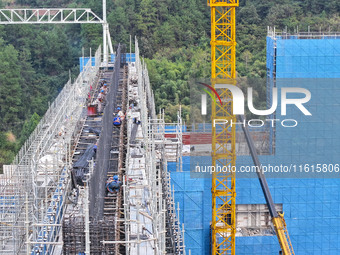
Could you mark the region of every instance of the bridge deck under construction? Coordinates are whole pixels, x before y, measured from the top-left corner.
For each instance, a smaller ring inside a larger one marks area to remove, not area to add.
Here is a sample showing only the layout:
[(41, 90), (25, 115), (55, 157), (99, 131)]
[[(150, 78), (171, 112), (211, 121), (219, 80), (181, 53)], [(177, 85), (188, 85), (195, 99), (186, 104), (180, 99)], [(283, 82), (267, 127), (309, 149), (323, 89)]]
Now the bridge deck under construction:
[[(177, 211), (170, 182), (170, 176), (167, 170), (167, 160), (180, 163), (182, 147), (181, 118), (174, 125), (174, 136), (169, 139), (165, 138), (164, 112), (156, 116), (153, 96), (146, 66), (139, 56), (138, 41), (135, 40), (135, 61), (126, 63), (118, 48), (113, 63), (103, 66), (100, 49), (95, 54), (95, 64), (87, 62), (74, 84), (69, 81), (20, 152), (13, 165), (6, 167), (5, 175), (0, 176), (0, 188), (5, 196), (0, 198), (1, 227), (0, 232), (2, 254), (54, 254), (155, 254), (181, 254), (185, 252), (183, 227), (179, 224)], [(106, 185), (108, 178), (118, 174), (122, 185), (118, 192), (108, 193)], [(118, 128), (112, 124), (116, 114), (119, 106), (126, 117)], [(97, 98), (106, 83), (108, 88), (104, 100), (99, 104)], [(12, 189), (20, 182), (24, 189)]]
[[(103, 112), (95, 115), (87, 115), (84, 119), (84, 123), (80, 130), (79, 139), (75, 148), (73, 159), (74, 166), (88, 150), (92, 150), (92, 146), (96, 145), (97, 149), (92, 160), (83, 168), (73, 168), (74, 188), (82, 190), (75, 192), (88, 193), (84, 195), (86, 201), (85, 210), (88, 208), (88, 212), (84, 213), (75, 214), (83, 201), (77, 201), (76, 205), (70, 205), (65, 216), (63, 224), (63, 254), (75, 254), (89, 251), (93, 254), (119, 254), (122, 248), (118, 242), (113, 244), (106, 244), (105, 241), (119, 241), (124, 238), (124, 230), (121, 219), (123, 214), (122, 201), (122, 190), (116, 193), (110, 193), (106, 191), (106, 180), (114, 175), (118, 175), (122, 179), (123, 173), (123, 163), (125, 159), (125, 155), (124, 144), (126, 140), (125, 129), (126, 125), (124, 120), (119, 127), (113, 126), (113, 120), (117, 107), (121, 108), (124, 113), (126, 108), (127, 65), (120, 66), (119, 61), (115, 63), (115, 70), (101, 70), (100, 76), (89, 97), (90, 104), (100, 91), (101, 85), (105, 82), (108, 86), (108, 90), (103, 107)], [(86, 233), (87, 232), (86, 225), (90, 226), (88, 237), (90, 241), (91, 245), (87, 246)]]

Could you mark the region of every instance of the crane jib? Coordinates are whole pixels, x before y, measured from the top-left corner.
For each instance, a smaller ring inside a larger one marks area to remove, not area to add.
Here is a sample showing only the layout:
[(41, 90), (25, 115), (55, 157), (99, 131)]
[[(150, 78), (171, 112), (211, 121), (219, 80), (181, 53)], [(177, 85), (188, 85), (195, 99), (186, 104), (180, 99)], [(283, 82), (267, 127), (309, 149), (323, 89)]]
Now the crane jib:
[[(259, 160), (253, 140), (251, 136), (248, 128), (247, 125), (242, 125), (242, 128), (250, 151), (254, 164), (259, 170), (260, 171), (256, 171), (258, 176), (259, 181), (265, 197), (270, 214), (272, 218), (274, 218), (278, 217), (278, 214), (276, 210), (275, 205), (273, 200), (264, 174), (262, 170), (261, 164)], [(239, 114), (239, 118), (242, 123), (244, 120), (244, 116)]]

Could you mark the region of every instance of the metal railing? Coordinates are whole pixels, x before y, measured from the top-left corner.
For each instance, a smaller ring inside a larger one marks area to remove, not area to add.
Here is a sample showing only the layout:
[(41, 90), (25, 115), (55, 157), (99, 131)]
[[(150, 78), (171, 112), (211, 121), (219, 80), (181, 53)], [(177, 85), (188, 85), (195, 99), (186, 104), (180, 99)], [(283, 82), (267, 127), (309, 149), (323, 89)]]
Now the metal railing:
[[(154, 106), (154, 100), (145, 63), (141, 61), (139, 53), (138, 42), (137, 39), (135, 43), (136, 61), (134, 67), (130, 64), (131, 69), (136, 68), (132, 76), (137, 78), (137, 87), (130, 83), (131, 76), (129, 78), (129, 101), (135, 97), (130, 92), (136, 89), (138, 101), (137, 108), (132, 107), (128, 115), (140, 118), (141, 124), (139, 128), (138, 138), (131, 144), (129, 139), (128, 144), (126, 162), (126, 178), (128, 181), (123, 183), (124, 195), (124, 206), (126, 245), (126, 254), (136, 254), (132, 252), (138, 252), (140, 246), (144, 241), (143, 248), (145, 252), (148, 246), (151, 252), (157, 254), (164, 254), (168, 252), (167, 241), (169, 237), (173, 240), (173, 250), (174, 254), (185, 254), (184, 237), (176, 213), (179, 209), (175, 205), (169, 179), (164, 177), (170, 177), (166, 171), (165, 146), (165, 130), (164, 113), (160, 113), (159, 117), (156, 116)], [(177, 133), (181, 133), (181, 121), (173, 125)], [(152, 223), (152, 229), (145, 229), (144, 225), (146, 219)], [(132, 121), (130, 117), (128, 127), (128, 135), (132, 130)], [(129, 235), (137, 235), (137, 239), (131, 240)], [(167, 224), (168, 217), (171, 217), (171, 223)], [(146, 240), (141, 238), (145, 235), (149, 237)], [(137, 196), (138, 192), (142, 192), (143, 196)], [(138, 169), (138, 175), (134, 174), (135, 169)], [(181, 137), (177, 137), (180, 144), (181, 142)], [(130, 193), (135, 195), (131, 197)], [(147, 205), (145, 209), (143, 205)]]
[(267, 30), (267, 36), (275, 38), (284, 39), (340, 39), (340, 32), (322, 31), (312, 31), (302, 32), (298, 31), (298, 27), (294, 32), (290, 32), (286, 29), (281, 31), (275, 29), (277, 28), (273, 27), (268, 27)]
[[(1, 184), (0, 189), (0, 193), (7, 196), (0, 198), (0, 218), (1, 222), (0, 235), (1, 254), (19, 254), (26, 253), (30, 250), (33, 243), (38, 244), (41, 237), (41, 227), (46, 224), (52, 226), (59, 218), (57, 217), (53, 220), (46, 223), (46, 217), (48, 216), (51, 203), (53, 204), (54, 197), (50, 196), (51, 192), (55, 192), (60, 182), (64, 178), (62, 170), (68, 165), (67, 156), (69, 152), (72, 135), (77, 122), (81, 116), (82, 109), (85, 103), (90, 86), (95, 79), (100, 64), (101, 52), (100, 47), (95, 55), (96, 59), (96, 66), (92, 67), (90, 61), (86, 66), (84, 72), (81, 73), (73, 84), (70, 79), (50, 106), (36, 128), (24, 144), (12, 163), (5, 180)], [(46, 239), (44, 236), (44, 242), (49, 242), (49, 239), (55, 239), (55, 233)], [(9, 208), (4, 205), (10, 203), (14, 205)], [(26, 199), (26, 193), (30, 195)]]

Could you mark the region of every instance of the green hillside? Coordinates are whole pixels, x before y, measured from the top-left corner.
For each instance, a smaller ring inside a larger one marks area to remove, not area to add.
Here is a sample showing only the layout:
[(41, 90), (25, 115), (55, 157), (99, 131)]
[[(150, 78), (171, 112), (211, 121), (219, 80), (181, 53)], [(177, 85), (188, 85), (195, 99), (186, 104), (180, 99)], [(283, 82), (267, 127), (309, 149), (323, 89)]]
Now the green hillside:
[[(0, 27), (0, 164), (9, 163), (17, 151), (33, 129), (46, 110), (49, 102), (53, 100), (69, 77), (69, 69), (76, 77), (78, 70), (78, 60), (83, 46), (88, 53), (91, 46), (94, 50), (101, 42), (102, 31), (100, 25), (59, 25), (55, 26), (41, 25), (10, 25)], [(210, 70), (210, 10), (205, 0), (164, 0), (160, 1), (146, 0), (108, 0), (108, 18), (112, 38), (114, 43), (122, 42), (128, 45), (130, 34), (139, 38), (140, 46), (148, 64), (151, 81), (155, 92), (157, 109), (161, 107), (167, 109), (167, 120), (173, 120), (179, 105), (183, 105), (183, 114), (187, 119), (189, 99), (189, 89), (187, 81), (194, 77), (208, 77)], [(262, 1), (256, 0), (250, 1), (242, 0), (237, 11), (237, 71), (239, 77), (266, 77), (265, 41), (267, 26), (275, 25), (277, 29), (282, 29), (306, 31), (309, 26), (311, 31), (340, 31), (340, 2), (336, 0), (325, 1), (305, 0)], [(51, 0), (22, 0), (10, 1), (0, 0), (0, 7), (21, 7), (88, 7), (98, 14), (102, 12), (100, 0), (77, 0), (73, 1)]]

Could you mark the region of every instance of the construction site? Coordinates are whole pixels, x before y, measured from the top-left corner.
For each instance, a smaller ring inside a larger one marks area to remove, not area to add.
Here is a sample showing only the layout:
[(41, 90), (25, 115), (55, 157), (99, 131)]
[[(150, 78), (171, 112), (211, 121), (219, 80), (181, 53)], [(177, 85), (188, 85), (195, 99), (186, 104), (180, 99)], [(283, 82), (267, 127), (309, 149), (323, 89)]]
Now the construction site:
[[(81, 254), (129, 254), (133, 255), (156, 254), (229, 255), (318, 254), (333, 255), (340, 254), (340, 181), (339, 176), (340, 128), (340, 100), (338, 96), (340, 72), (340, 33), (332, 32), (276, 31), (274, 27), (267, 27), (266, 100), (267, 110), (274, 104), (274, 91), (287, 89), (304, 88), (312, 95), (304, 106), (313, 114), (308, 116), (299, 111), (300, 107), (287, 106), (281, 115), (282, 107), (264, 117), (287, 122), (266, 123), (258, 127), (232, 123), (247, 123), (242, 114), (233, 114), (235, 95), (229, 86), (237, 86), (236, 64), (236, 18), (237, 0), (221, 1), (207, 0), (211, 11), (211, 78), (208, 86), (213, 98), (206, 123), (185, 123), (179, 108), (176, 122), (166, 124), (165, 109), (156, 109), (154, 94), (150, 83), (147, 66), (140, 51), (137, 37), (133, 39), (133, 46), (112, 45), (106, 17), (106, 1), (103, 1), (103, 18), (99, 17), (89, 9), (73, 10), (30, 9), (0, 10), (0, 24), (97, 23), (103, 26), (103, 42), (93, 55), (80, 57), (80, 72), (77, 79), (68, 81), (10, 165), (4, 165), (0, 180), (0, 254), (9, 255), (32, 254), (70, 255)], [(197, 173), (197, 166), (208, 170), (208, 166), (247, 169), (256, 165), (258, 172), (244, 173), (229, 171)], [(267, 172), (262, 169), (281, 165), (287, 172)], [(293, 120), (297, 125), (289, 129), (284, 125)], [(110, 186), (113, 177), (118, 186)], [(215, 125), (216, 118), (222, 122)]]

